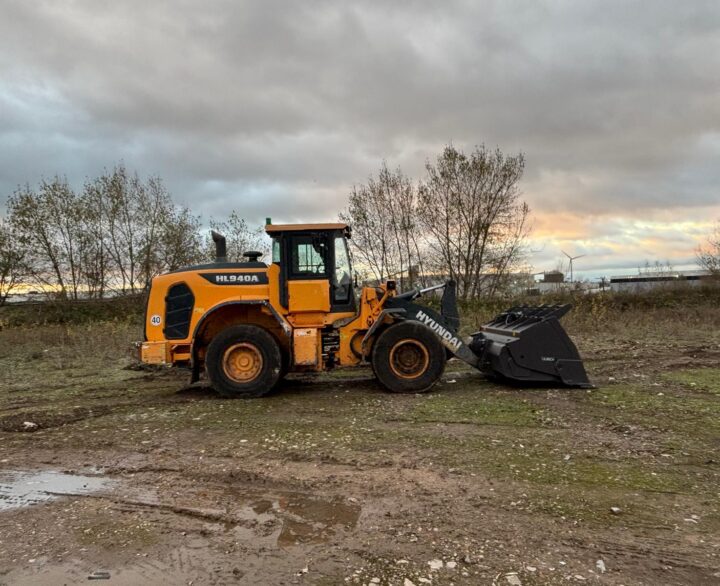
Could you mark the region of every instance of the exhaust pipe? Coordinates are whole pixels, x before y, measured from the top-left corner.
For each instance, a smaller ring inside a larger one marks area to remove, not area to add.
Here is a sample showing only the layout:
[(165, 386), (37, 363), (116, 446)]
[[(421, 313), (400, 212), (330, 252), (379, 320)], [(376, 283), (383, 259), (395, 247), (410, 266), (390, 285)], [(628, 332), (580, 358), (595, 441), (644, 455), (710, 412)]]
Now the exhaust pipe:
[(226, 239), (223, 235), (216, 231), (212, 229), (211, 235), (216, 247), (216, 254), (215, 263), (223, 263), (227, 262)]

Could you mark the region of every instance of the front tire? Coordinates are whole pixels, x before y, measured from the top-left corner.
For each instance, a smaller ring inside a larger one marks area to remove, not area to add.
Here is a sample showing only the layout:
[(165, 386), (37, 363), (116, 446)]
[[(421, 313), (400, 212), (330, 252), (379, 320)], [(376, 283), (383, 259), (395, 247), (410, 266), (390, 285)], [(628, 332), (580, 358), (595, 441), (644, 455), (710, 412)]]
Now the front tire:
[(444, 372), (446, 356), (444, 347), (432, 331), (417, 322), (406, 321), (394, 324), (381, 333), (373, 346), (372, 355), (372, 367), (379, 381), (388, 391), (396, 393), (419, 393), (429, 391)]
[(271, 392), (280, 380), (282, 365), (281, 351), (275, 338), (264, 329), (253, 325), (239, 325), (227, 328), (215, 336), (209, 344), (205, 361), (207, 373), (213, 387), (221, 395), (232, 398), (251, 398), (264, 396)]

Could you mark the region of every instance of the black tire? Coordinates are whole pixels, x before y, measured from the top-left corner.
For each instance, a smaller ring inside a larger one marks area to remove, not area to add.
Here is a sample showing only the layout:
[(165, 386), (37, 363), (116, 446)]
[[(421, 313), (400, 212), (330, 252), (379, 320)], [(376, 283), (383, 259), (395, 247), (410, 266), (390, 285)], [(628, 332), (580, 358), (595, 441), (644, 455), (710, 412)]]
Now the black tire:
[(209, 344), (205, 361), (206, 370), (213, 387), (221, 395), (232, 398), (251, 398), (264, 396), (272, 391), (280, 379), (282, 364), (281, 350), (275, 338), (263, 328), (252, 325), (239, 325), (227, 328), (215, 336)]
[(380, 334), (373, 346), (371, 363), (376, 376), (384, 388), (395, 393), (419, 393), (429, 391), (444, 372), (446, 359), (445, 348), (431, 330), (417, 322), (405, 321), (390, 326)]

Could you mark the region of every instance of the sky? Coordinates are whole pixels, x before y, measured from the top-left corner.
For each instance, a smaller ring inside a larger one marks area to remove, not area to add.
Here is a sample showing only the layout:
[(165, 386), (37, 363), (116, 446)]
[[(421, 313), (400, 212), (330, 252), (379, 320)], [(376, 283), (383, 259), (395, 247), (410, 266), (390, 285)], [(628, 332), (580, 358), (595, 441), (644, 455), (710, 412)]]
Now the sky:
[(234, 208), (251, 222), (333, 221), (346, 205), (350, 189), (378, 170), (383, 160), (419, 181), (426, 165), (449, 143), (468, 152), (480, 144), (526, 155), (526, 171), (519, 188), (533, 211), (529, 261), (536, 271), (555, 269), (563, 253), (587, 255), (575, 263), (575, 275), (588, 277), (634, 273), (647, 262), (668, 262), (676, 268), (693, 268), (695, 250), (720, 217), (720, 5), (717, 0), (681, 2), (660, 0), (394, 1), (209, 1), (0, 0), (0, 206), (16, 187), (60, 174), (76, 186), (121, 162), (141, 175), (160, 175), (176, 200), (204, 217), (222, 218)]

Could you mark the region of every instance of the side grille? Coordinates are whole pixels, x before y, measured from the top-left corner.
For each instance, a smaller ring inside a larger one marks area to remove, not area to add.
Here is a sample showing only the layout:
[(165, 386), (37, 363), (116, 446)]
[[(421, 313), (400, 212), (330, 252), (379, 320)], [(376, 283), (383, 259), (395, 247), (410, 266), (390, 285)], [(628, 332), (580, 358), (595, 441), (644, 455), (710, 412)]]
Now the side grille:
[(188, 337), (192, 312), (194, 304), (194, 295), (188, 286), (184, 283), (179, 283), (171, 286), (165, 299), (166, 303), (165, 323), (164, 334), (167, 339), (184, 339)]

